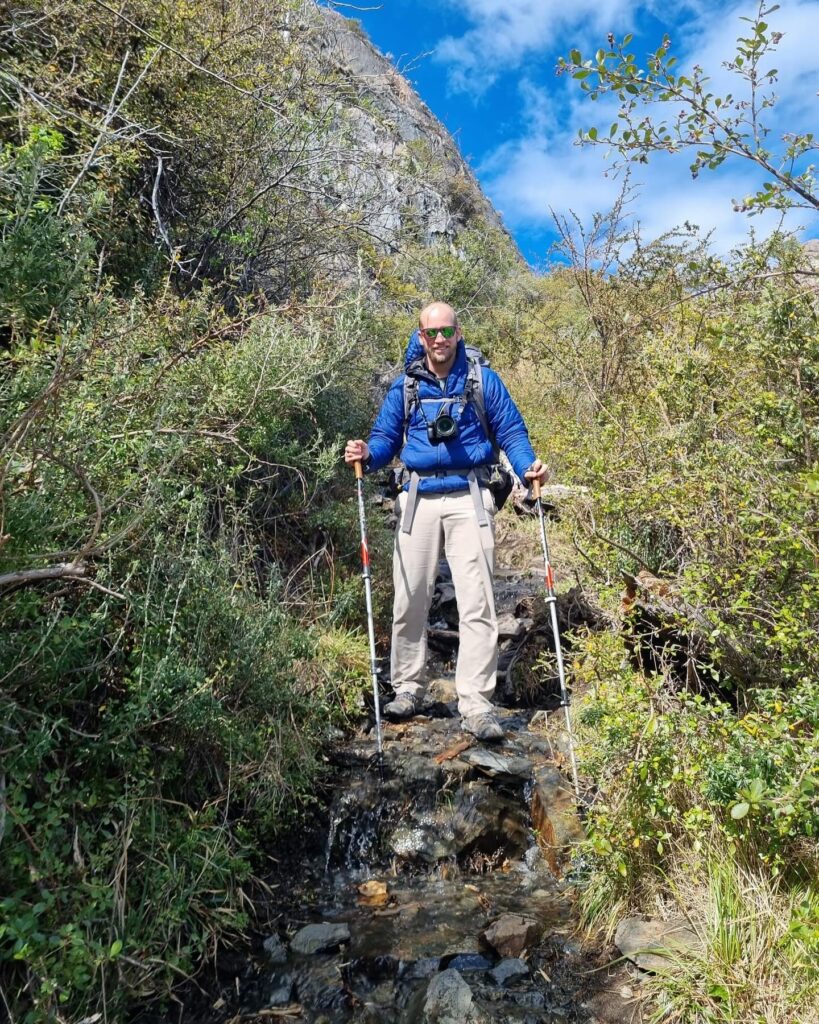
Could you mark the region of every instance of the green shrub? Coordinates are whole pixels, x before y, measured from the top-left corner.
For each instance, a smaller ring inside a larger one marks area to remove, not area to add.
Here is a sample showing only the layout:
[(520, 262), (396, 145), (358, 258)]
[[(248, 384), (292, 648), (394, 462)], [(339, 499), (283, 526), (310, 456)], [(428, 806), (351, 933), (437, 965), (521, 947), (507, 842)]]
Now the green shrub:
[[(6, 439), (4, 526), (0, 558), (2, 634), (0, 661), (5, 829), (2, 839), (0, 977), (13, 1011), (33, 1021), (89, 1012), (104, 999), (111, 1014), (137, 996), (159, 996), (248, 924), (249, 891), (271, 839), (315, 796), (325, 762), (320, 755), (331, 729), (359, 710), (358, 696), (369, 681), (360, 664), (361, 639), (337, 624), (326, 639), (312, 620), (326, 614), (332, 597), (311, 593), (312, 563), (303, 553), (320, 524), (329, 563), (319, 572), (347, 587), (345, 559), (357, 569), (357, 548), (349, 542), (356, 516), (349, 471), (340, 469), (338, 429), (359, 423), (367, 402), (321, 403), (324, 395), (370, 372), (365, 358), (350, 372), (346, 358), (358, 335), (356, 316), (342, 311), (319, 325), (306, 313), (298, 328), (273, 315), (234, 322), (212, 308), (207, 292), (194, 300), (111, 302), (93, 320), (64, 331), (59, 347), (19, 348), (3, 365), (0, 431)], [(51, 569), (55, 578), (38, 581), (30, 574)]]
[(611, 901), (624, 897), (639, 900), (642, 887), (654, 888), (685, 850), (696, 856), (716, 833), (750, 863), (763, 864), (774, 874), (798, 875), (813, 865), (819, 828), (819, 781), (815, 769), (818, 753), (819, 702), (812, 684), (786, 691), (768, 689), (748, 693), (744, 714), (717, 698), (669, 689), (667, 678), (644, 675), (632, 669), (623, 637), (604, 633), (585, 638), (583, 659), (576, 666), (578, 678), (591, 684), (579, 715), (582, 765), (602, 795), (589, 811), (587, 853), (609, 881)]

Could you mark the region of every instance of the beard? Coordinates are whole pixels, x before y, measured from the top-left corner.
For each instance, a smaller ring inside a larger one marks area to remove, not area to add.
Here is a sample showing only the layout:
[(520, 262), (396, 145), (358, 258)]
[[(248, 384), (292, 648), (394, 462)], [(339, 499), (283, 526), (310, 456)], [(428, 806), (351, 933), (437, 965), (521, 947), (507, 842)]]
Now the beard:
[(430, 348), (427, 353), (431, 363), (440, 364), (445, 364), (454, 358), (456, 349), (454, 347), (443, 350), (437, 350)]

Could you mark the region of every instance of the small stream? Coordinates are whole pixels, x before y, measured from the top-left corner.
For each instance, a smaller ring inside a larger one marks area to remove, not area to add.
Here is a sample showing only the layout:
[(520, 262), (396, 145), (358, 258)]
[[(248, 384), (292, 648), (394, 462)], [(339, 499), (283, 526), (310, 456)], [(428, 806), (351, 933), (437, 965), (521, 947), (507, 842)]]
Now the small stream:
[[(278, 930), (266, 938), (252, 981), (242, 986), (242, 1015), (271, 1014), (322, 1024), (369, 1022), (582, 1022), (631, 1020), (617, 986), (605, 970), (593, 975), (594, 985), (583, 975), (606, 962), (600, 950), (585, 951), (575, 935), (574, 893), (567, 856), (569, 844), (581, 836), (572, 791), (552, 760), (552, 745), (542, 730), (530, 728), (531, 710), (501, 709), (499, 714), (507, 737), (492, 749), (463, 734), (446, 693), (455, 691), (449, 678), (434, 682), (428, 712), (405, 724), (384, 727), (385, 772), (383, 782), (374, 767), (374, 738), (364, 734), (336, 754), (335, 797), (328, 812), (325, 848), (299, 868), (301, 896), (283, 917)], [(599, 996), (602, 982), (604, 1013), (592, 1007)]]
[[(422, 713), (408, 723), (384, 723), (384, 777), (376, 770), (376, 744), (371, 722), (333, 753), (333, 796), (325, 815), (323, 844), (305, 841), (305, 854), (276, 880), (282, 908), (277, 930), (265, 937), (258, 955), (231, 992), (232, 1020), (289, 1019), (324, 1024), (355, 1022), (481, 1024), (492, 1022), (615, 1024), (639, 1020), (625, 968), (609, 966), (611, 951), (585, 946), (578, 940), (569, 849), (583, 836), (575, 799), (565, 775), (559, 721), (555, 699), (548, 685), (534, 701), (530, 685), (520, 700), (510, 679), (501, 677), (497, 695), (507, 706), (497, 709), (506, 736), (502, 744), (483, 745), (461, 730), (451, 669), (457, 611), (445, 576), (441, 577), (430, 621), (432, 643), (442, 658), (438, 677), (430, 684)], [(533, 605), (538, 579), (501, 572), (497, 590), (502, 632), (501, 667), (513, 665), (522, 642), (531, 642)]]

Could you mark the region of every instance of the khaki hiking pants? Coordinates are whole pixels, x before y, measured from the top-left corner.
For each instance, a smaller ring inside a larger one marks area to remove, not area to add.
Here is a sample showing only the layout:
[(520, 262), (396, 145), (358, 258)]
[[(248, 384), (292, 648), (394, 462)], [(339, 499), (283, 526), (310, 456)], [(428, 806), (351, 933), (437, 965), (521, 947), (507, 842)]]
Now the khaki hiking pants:
[(407, 501), (406, 491), (400, 494), (396, 503), (399, 519), (396, 529), (393, 566), (394, 598), (391, 668), (392, 684), (395, 690), (420, 696), (425, 689), (427, 650), (426, 624), (442, 549), (451, 569), (459, 615), (459, 650), (456, 669), (456, 683), (459, 713), (465, 717), (489, 711), (496, 683), (498, 630), (493, 591), (495, 507), (491, 493), (483, 487), (480, 492), (489, 525), (479, 526), (472, 496), (466, 491), (449, 494), (419, 495), (410, 534), (402, 532), (401, 523)]

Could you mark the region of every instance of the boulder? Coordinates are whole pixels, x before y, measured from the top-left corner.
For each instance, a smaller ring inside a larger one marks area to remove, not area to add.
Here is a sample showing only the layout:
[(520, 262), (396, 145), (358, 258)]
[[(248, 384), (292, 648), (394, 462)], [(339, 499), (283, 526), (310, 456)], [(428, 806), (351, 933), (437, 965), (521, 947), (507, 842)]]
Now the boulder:
[(472, 991), (457, 970), (450, 969), (437, 974), (429, 984), (423, 1009), (422, 1024), (479, 1024), (484, 1020), (474, 1003)]
[(474, 853), (495, 854), (502, 849), (506, 857), (518, 858), (526, 848), (528, 841), (528, 829), (519, 807), (514, 801), (480, 783), (476, 782), (463, 789), (453, 809), (448, 828), (454, 838), (459, 858), (468, 857)]
[(490, 976), (497, 985), (503, 987), (529, 976), (530, 971), (528, 965), (522, 960), (518, 958), (505, 958), (498, 963), (489, 973)]
[(515, 914), (504, 914), (489, 926), (482, 934), (482, 939), (502, 957), (507, 958), (512, 958), (516, 957), (540, 938), (542, 931), (541, 925), (534, 919)]
[(558, 769), (549, 764), (536, 769), (530, 807), (533, 825), (539, 846), (550, 869), (557, 878), (561, 877), (573, 847), (583, 839), (585, 835), (577, 810), (575, 794), (570, 784)]
[(492, 962), (481, 953), (469, 952), (464, 953), (449, 954), (442, 959), (442, 968), (456, 970), (461, 973), (465, 973), (481, 971), (485, 972), (492, 967)]
[(346, 923), (320, 923), (305, 926), (296, 933), (290, 943), (292, 952), (308, 955), (333, 951), (343, 944), (349, 942), (351, 937), (349, 928)]
[(479, 747), (475, 747), (462, 754), (462, 759), (471, 766), (480, 770), (491, 778), (498, 778), (502, 781), (512, 781), (516, 779), (527, 780), (531, 777), (532, 765), (528, 758), (517, 756), (504, 756), (499, 753)]
[(424, 862), (430, 865), (453, 856), (456, 852), (456, 845), (453, 836), (442, 834), (439, 821), (431, 816), (424, 820), (410, 822), (395, 829), (389, 839), (389, 845), (394, 854), (403, 860)]
[(673, 953), (684, 951), (692, 951), (702, 948), (700, 939), (685, 919), (676, 918), (666, 921), (648, 920), (632, 917), (620, 921), (614, 937), (615, 944), (622, 954), (643, 970), (652, 972), (673, 967)]

